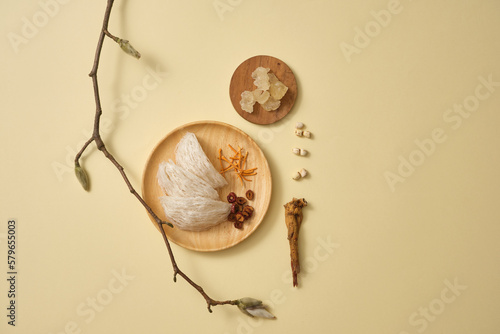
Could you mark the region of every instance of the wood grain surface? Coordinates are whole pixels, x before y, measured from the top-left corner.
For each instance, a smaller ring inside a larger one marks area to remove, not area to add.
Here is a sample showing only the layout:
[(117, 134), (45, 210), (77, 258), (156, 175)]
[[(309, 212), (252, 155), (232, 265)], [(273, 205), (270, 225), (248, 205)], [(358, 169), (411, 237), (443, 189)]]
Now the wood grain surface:
[[(160, 162), (170, 159), (175, 160), (175, 148), (180, 139), (184, 136), (187, 131), (195, 134), (205, 153), (218, 171), (221, 167), (218, 158), (218, 149), (221, 148), (226, 157), (231, 156), (232, 152), (228, 146), (228, 143), (236, 149), (240, 147), (248, 152), (247, 168), (257, 167), (257, 175), (251, 177), (251, 182), (246, 182), (242, 185), (234, 172), (227, 172), (225, 177), (229, 184), (218, 190), (221, 200), (226, 201), (227, 194), (233, 190), (238, 196), (244, 196), (248, 188), (255, 192), (255, 199), (247, 203), (255, 208), (253, 216), (244, 223), (243, 229), (236, 229), (232, 222), (226, 221), (208, 230), (199, 232), (184, 231), (177, 228), (163, 227), (170, 241), (188, 249), (199, 251), (215, 251), (232, 247), (250, 236), (261, 223), (267, 211), (271, 199), (272, 183), (271, 175), (268, 163), (262, 151), (251, 137), (239, 129), (231, 125), (213, 121), (202, 121), (184, 125), (174, 130), (161, 140), (153, 150), (145, 166), (142, 183), (142, 194), (145, 201), (161, 219), (166, 220), (159, 198), (164, 194), (157, 181), (157, 173)], [(157, 226), (156, 222), (150, 217), (152, 222)]]
[[(260, 55), (248, 59), (238, 66), (231, 79), (230, 86), (230, 98), (233, 106), (240, 116), (252, 123), (259, 124), (271, 124), (278, 121), (287, 115), (294, 105), (297, 95), (297, 86), (294, 74), (287, 64), (276, 58), (269, 56)], [(254, 70), (259, 66), (267, 68), (270, 68), (270, 72), (274, 73), (280, 81), (288, 87), (288, 90), (281, 100), (281, 105), (276, 111), (267, 111), (262, 108), (259, 103), (255, 103), (253, 113), (249, 113), (243, 110), (240, 105), (241, 93), (246, 90), (251, 91), (257, 88), (253, 83), (254, 80), (251, 75)]]

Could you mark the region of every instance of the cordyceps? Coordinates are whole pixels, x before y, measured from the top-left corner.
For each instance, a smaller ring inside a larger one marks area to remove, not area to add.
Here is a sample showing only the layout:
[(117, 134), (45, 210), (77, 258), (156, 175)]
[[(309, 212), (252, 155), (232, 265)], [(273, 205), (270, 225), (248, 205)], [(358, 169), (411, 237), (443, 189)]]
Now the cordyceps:
[(307, 206), (307, 202), (304, 198), (300, 199), (293, 198), (293, 200), (284, 205), (285, 209), (285, 222), (287, 227), (288, 233), (287, 237), (289, 241), (290, 247), (291, 264), (293, 276), (293, 285), (295, 288), (298, 284), (297, 277), (300, 270), (299, 258), (298, 249), (298, 239), (300, 227), (303, 219), (302, 208)]

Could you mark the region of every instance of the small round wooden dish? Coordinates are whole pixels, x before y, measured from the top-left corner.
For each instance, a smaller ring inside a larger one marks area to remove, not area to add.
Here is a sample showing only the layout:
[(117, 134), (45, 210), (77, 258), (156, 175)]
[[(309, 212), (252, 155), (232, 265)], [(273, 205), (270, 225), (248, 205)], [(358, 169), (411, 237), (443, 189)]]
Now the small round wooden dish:
[[(238, 114), (248, 121), (257, 124), (271, 124), (278, 121), (284, 117), (289, 113), (293, 106), (297, 96), (297, 84), (292, 70), (282, 61), (276, 58), (269, 56), (259, 55), (248, 59), (238, 66), (231, 79), (230, 86), (230, 98), (233, 105)], [(259, 66), (267, 68), (270, 68), (270, 72), (274, 73), (280, 81), (288, 87), (288, 90), (281, 100), (281, 105), (276, 111), (267, 111), (262, 108), (259, 103), (255, 103), (253, 113), (249, 113), (243, 110), (240, 105), (241, 93), (246, 90), (251, 91), (257, 88), (253, 83), (254, 79), (251, 76), (252, 72)]]
[[(228, 193), (232, 191), (238, 195), (244, 197), (247, 190), (251, 189), (255, 194), (255, 198), (247, 203), (256, 209), (251, 218), (244, 222), (242, 230), (235, 228), (232, 222), (226, 221), (206, 231), (197, 232), (181, 230), (176, 227), (172, 228), (164, 225), (164, 229), (169, 239), (178, 245), (188, 249), (199, 251), (215, 251), (229, 248), (239, 243), (252, 234), (261, 223), (268, 209), (271, 197), (272, 184), (271, 175), (268, 163), (262, 151), (251, 137), (239, 129), (231, 125), (213, 121), (201, 121), (187, 124), (177, 128), (171, 132), (156, 145), (147, 161), (143, 175), (142, 186), (143, 199), (161, 219), (166, 220), (159, 198), (165, 195), (157, 181), (157, 173), (160, 162), (170, 159), (175, 160), (175, 149), (180, 139), (188, 132), (194, 133), (205, 153), (217, 170), (221, 169), (218, 157), (219, 147), (227, 158), (233, 154), (228, 144), (237, 149), (240, 147), (248, 153), (247, 164), (248, 168), (258, 167), (256, 175), (250, 177), (251, 182), (241, 183), (234, 172), (228, 171), (225, 175), (228, 185), (218, 190), (221, 200), (226, 202)], [(156, 222), (150, 217), (154, 225), (158, 228)]]

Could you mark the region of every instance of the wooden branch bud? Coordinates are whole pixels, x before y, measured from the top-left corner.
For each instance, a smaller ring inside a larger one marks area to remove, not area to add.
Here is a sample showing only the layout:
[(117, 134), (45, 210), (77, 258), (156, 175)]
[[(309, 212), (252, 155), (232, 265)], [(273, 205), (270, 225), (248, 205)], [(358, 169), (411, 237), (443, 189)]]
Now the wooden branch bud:
[(139, 59), (141, 56), (141, 54), (130, 44), (128, 40), (126, 40), (118, 38), (117, 42), (123, 51), (128, 54), (135, 58)]
[(85, 191), (89, 191), (90, 185), (88, 176), (84, 169), (81, 166), (77, 164), (76, 166), (75, 164), (75, 174), (78, 180), (82, 186)]
[(251, 317), (255, 317), (271, 319), (276, 319), (276, 317), (267, 310), (266, 305), (263, 305), (262, 301), (250, 297), (246, 297), (240, 299), (236, 301), (236, 304), (241, 311), (245, 314)]

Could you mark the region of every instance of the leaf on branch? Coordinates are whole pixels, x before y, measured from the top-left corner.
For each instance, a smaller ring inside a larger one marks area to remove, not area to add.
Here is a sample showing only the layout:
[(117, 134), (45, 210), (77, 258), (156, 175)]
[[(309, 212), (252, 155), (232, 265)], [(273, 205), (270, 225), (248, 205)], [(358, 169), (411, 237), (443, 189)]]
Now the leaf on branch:
[(117, 42), (123, 51), (128, 54), (137, 59), (141, 58), (141, 54), (132, 46), (128, 40), (126, 40), (118, 38), (116, 42)]

